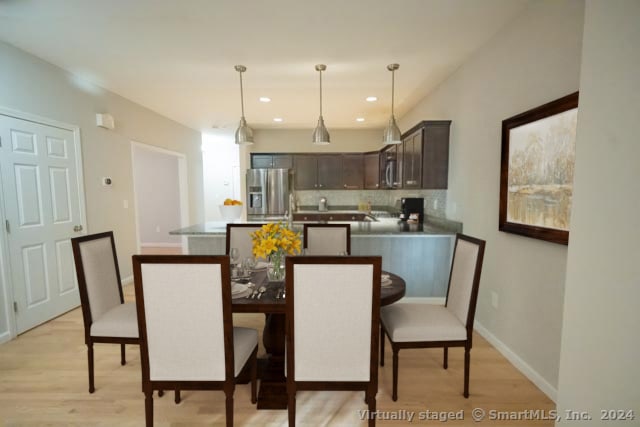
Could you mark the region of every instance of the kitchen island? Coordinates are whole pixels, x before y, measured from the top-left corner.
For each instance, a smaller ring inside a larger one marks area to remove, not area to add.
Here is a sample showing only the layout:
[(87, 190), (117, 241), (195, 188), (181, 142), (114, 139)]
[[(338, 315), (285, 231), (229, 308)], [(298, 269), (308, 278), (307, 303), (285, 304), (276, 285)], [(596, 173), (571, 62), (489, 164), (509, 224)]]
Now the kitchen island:
[[(441, 219), (427, 218), (424, 224), (410, 224), (400, 221), (396, 218), (375, 218), (371, 221), (329, 221), (333, 223), (347, 223), (351, 225), (351, 255), (382, 255), (382, 269), (401, 275), (406, 281), (406, 296), (416, 298), (441, 298), (446, 296), (450, 266), (455, 240), (455, 232), (462, 232), (462, 224)], [(186, 236), (188, 240), (188, 254), (207, 254), (216, 255), (225, 253), (226, 222), (208, 222), (173, 231), (169, 234)], [(317, 221), (297, 221), (292, 223), (293, 230), (302, 233), (303, 224)], [(242, 223), (274, 221), (264, 218), (253, 221), (242, 221)]]

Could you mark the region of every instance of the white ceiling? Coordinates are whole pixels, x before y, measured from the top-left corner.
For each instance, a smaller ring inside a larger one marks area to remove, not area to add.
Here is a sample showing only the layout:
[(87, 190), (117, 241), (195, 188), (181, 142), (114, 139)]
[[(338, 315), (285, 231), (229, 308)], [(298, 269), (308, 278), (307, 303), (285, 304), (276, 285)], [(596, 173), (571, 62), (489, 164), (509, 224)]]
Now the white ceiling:
[[(383, 127), (390, 113), (391, 74), (386, 69), (387, 63), (398, 62), (401, 68), (396, 72), (396, 116), (401, 116), (440, 83), (527, 5), (527, 0), (326, 0), (322, 1), (286, 0), (0, 0), (0, 39), (187, 126), (203, 131), (215, 126), (230, 129), (236, 128), (240, 114), (238, 77), (233, 65), (242, 64), (249, 68), (244, 75), (246, 119), (252, 128), (314, 128), (319, 113), (318, 80), (315, 64), (324, 63), (328, 69), (323, 75), (323, 114), (328, 128)], [(378, 96), (378, 102), (369, 103), (364, 100), (369, 95)], [(269, 104), (258, 102), (260, 95), (272, 98)], [(273, 117), (283, 117), (284, 123), (273, 123)], [(355, 123), (356, 117), (365, 117), (365, 123)]]

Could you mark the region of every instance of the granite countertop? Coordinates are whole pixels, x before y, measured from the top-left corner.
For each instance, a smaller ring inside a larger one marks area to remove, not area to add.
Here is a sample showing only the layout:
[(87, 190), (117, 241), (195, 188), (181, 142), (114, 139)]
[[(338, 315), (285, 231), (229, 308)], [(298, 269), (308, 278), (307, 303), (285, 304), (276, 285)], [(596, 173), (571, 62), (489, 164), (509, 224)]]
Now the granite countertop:
[[(424, 224), (412, 224), (400, 221), (398, 218), (390, 218), (376, 217), (377, 221), (331, 221), (331, 223), (346, 223), (351, 225), (351, 235), (451, 235), (462, 231), (462, 224), (458, 222), (452, 221), (445, 219), (426, 216)], [(226, 222), (222, 221), (213, 221), (194, 225), (184, 228), (172, 231), (168, 234), (175, 235), (222, 235), (226, 234)], [(245, 223), (275, 221), (279, 220), (286, 222), (284, 218), (268, 217), (254, 217), (245, 221), (237, 220), (232, 223)], [(316, 221), (299, 222), (295, 220), (292, 224), (294, 231), (302, 231), (304, 223), (316, 223)], [(336, 211), (332, 208), (329, 213)]]

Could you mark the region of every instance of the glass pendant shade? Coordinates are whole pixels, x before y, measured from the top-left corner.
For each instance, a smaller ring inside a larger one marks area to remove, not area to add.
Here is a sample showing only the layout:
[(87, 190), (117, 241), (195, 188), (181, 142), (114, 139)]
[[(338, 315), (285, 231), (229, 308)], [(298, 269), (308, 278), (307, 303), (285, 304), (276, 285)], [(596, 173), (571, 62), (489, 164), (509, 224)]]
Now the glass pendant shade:
[(326, 65), (322, 64), (319, 64), (314, 67), (319, 72), (320, 80), (320, 114), (316, 128), (314, 130), (312, 137), (312, 143), (315, 145), (328, 145), (330, 142), (330, 136), (328, 131), (325, 126), (322, 114), (322, 71), (326, 70)]
[(246, 67), (242, 65), (237, 65), (233, 68), (239, 73), (240, 77), (241, 110), (242, 113), (238, 128), (235, 133), (235, 143), (241, 145), (250, 145), (254, 143), (253, 138), (253, 131), (247, 124), (244, 114), (243, 88), (242, 79), (242, 73), (246, 71)]
[(398, 144), (402, 143), (402, 135), (400, 130), (396, 122), (394, 115), (394, 99), (395, 81), (394, 76), (395, 70), (399, 69), (399, 64), (389, 64), (387, 67), (388, 70), (392, 72), (392, 93), (391, 112), (391, 116), (387, 126), (384, 130), (383, 135), (383, 143), (386, 145), (391, 145)]

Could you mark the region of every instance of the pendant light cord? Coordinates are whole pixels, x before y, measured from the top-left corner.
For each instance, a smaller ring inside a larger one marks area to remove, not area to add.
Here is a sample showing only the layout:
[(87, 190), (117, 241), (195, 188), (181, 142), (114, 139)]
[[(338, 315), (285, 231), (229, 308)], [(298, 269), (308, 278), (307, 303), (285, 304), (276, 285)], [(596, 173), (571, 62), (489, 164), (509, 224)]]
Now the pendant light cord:
[(392, 99), (391, 112), (392, 118), (394, 115), (394, 95), (395, 91), (394, 89), (394, 85), (395, 77), (394, 79), (395, 74), (395, 70), (392, 70)]
[(322, 70), (319, 71), (320, 89), (320, 115), (322, 118)]
[(242, 75), (242, 71), (239, 72), (240, 78), (240, 82), (241, 100), (241, 107), (242, 117), (244, 117), (244, 109), (243, 92), (243, 88)]

